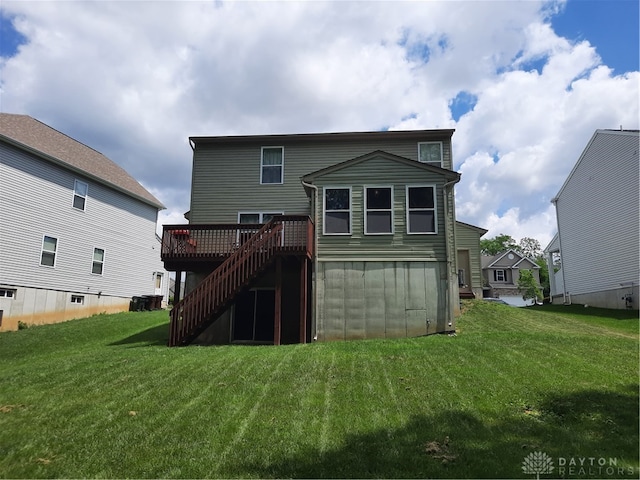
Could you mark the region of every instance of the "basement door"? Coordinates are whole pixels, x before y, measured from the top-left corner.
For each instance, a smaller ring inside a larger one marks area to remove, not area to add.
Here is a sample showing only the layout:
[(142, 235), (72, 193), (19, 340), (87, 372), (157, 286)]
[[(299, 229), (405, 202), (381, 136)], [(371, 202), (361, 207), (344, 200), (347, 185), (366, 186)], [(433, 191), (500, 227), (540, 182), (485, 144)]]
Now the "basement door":
[(268, 343), (274, 343), (275, 297), (275, 289), (251, 289), (240, 294), (236, 300), (234, 310), (233, 333), (233, 341), (238, 341)]

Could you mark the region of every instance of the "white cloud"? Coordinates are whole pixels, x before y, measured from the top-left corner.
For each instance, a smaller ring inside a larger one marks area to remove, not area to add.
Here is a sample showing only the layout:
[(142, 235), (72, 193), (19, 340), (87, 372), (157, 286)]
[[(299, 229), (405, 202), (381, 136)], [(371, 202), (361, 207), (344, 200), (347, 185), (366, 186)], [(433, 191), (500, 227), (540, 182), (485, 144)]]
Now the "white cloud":
[[(0, 60), (0, 107), (4, 112), (27, 113), (107, 154), (148, 187), (169, 208), (160, 215), (161, 222), (181, 223), (189, 205), (191, 154), (188, 136), (421, 128), (454, 128), (454, 159), (463, 176), (457, 188), (458, 218), (490, 229), (489, 236), (504, 232), (516, 237), (551, 238), (555, 223), (550, 202), (596, 128), (638, 128), (638, 72), (615, 77), (588, 42), (573, 43), (555, 34), (547, 19), (562, 9), (562, 2), (230, 2), (16, 2), (4, 0), (0, 6), (28, 41), (13, 58)], [(462, 90), (478, 98), (474, 108), (455, 123), (449, 104)]]

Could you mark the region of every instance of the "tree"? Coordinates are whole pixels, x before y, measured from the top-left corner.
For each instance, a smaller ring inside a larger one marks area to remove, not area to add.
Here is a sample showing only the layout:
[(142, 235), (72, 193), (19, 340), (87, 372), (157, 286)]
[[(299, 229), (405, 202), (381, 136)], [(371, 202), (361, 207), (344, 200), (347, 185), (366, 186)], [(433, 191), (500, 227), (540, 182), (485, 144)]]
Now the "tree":
[(536, 264), (540, 267), (539, 271), (540, 283), (542, 287), (542, 293), (544, 299), (550, 295), (550, 283), (548, 266), (546, 261), (543, 256), (540, 256), (535, 259)]
[(522, 295), (523, 300), (533, 299), (535, 304), (536, 300), (541, 298), (542, 294), (539, 288), (531, 270), (522, 269), (524, 270), (520, 270), (520, 275), (518, 280), (517, 285), (518, 290)]
[(485, 255), (491, 255), (491, 256), (506, 252), (511, 249), (518, 249), (518, 246), (515, 241), (510, 235), (504, 234), (500, 234), (495, 237), (490, 239), (480, 239), (480, 245), (481, 253)]
[(533, 238), (527, 237), (523, 237), (520, 241), (518, 245), (518, 251), (531, 259), (537, 260), (538, 258), (542, 256), (541, 247), (539, 241)]

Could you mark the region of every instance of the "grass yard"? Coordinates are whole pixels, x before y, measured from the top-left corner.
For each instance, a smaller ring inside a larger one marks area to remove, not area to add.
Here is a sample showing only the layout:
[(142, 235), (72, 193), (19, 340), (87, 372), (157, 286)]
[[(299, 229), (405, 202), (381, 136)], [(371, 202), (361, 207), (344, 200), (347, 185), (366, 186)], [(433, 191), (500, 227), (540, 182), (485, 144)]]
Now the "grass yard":
[[(88, 319), (0, 334), (0, 477), (7, 478), (273, 478), (536, 478), (535, 474), (523, 472), (523, 459), (532, 452), (543, 452), (553, 460), (554, 471), (540, 478), (639, 478), (639, 337), (637, 312), (616, 312), (580, 307), (536, 307), (521, 309), (479, 301), (466, 303), (456, 336), (441, 335), (412, 339), (256, 347), (239, 346), (166, 348), (168, 313), (150, 312), (95, 316)], [(579, 459), (587, 462), (580, 471)]]

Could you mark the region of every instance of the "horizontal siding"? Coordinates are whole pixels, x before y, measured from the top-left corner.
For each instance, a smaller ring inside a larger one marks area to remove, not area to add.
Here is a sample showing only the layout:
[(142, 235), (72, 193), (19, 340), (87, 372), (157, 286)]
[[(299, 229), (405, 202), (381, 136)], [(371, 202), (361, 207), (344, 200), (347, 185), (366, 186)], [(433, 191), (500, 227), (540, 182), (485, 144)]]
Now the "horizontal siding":
[[(157, 209), (123, 194), (8, 146), (0, 144), (0, 175), (2, 182), (0, 197), (3, 212), (0, 222), (0, 283), (83, 293), (99, 293), (103, 295), (126, 296), (154, 293), (153, 271), (164, 271), (160, 258), (159, 244), (155, 235)], [(55, 268), (40, 266), (41, 245), (44, 234), (59, 239)], [(76, 178), (89, 184), (85, 212), (72, 208), (74, 182)], [(91, 268), (94, 248), (105, 249), (104, 275), (92, 275)]]
[(639, 186), (638, 134), (626, 134), (598, 132), (586, 150), (560, 193), (556, 204), (560, 237), (563, 275), (567, 292), (573, 295), (617, 288), (624, 282), (638, 282), (640, 259), (640, 229), (638, 201), (640, 197)]
[[(287, 214), (310, 214), (309, 200), (300, 182), (301, 177), (326, 167), (358, 157), (376, 150), (381, 150), (417, 161), (418, 140), (412, 141), (388, 139), (384, 141), (345, 141), (313, 144), (296, 142), (293, 136), (288, 142), (272, 145), (225, 146), (221, 145), (210, 146), (202, 145), (194, 152), (190, 219), (192, 223), (223, 223), (236, 222), (238, 211), (283, 211)], [(262, 146), (284, 146), (284, 183), (280, 185), (260, 185), (260, 163)], [(449, 169), (452, 163), (450, 141), (443, 137), (445, 167)]]
[[(398, 259), (410, 257), (443, 261), (446, 257), (446, 251), (444, 231), (444, 212), (441, 187), (436, 187), (436, 209), (438, 234), (420, 235), (408, 235), (406, 221), (406, 190), (407, 180), (412, 184), (443, 184), (442, 176), (383, 158), (373, 159), (321, 176), (316, 181), (321, 199), (324, 186), (352, 186), (352, 234), (348, 236), (323, 235), (322, 205), (319, 206), (318, 225), (318, 259), (331, 258), (352, 258), (359, 257), (371, 259)], [(393, 186), (394, 235), (365, 235), (364, 230), (364, 188), (369, 185)]]
[(467, 250), (469, 253), (470, 271), (471, 287), (482, 287), (482, 277), (480, 251), (480, 233), (476, 230), (460, 223), (456, 223), (455, 232), (457, 248), (460, 250)]

